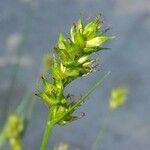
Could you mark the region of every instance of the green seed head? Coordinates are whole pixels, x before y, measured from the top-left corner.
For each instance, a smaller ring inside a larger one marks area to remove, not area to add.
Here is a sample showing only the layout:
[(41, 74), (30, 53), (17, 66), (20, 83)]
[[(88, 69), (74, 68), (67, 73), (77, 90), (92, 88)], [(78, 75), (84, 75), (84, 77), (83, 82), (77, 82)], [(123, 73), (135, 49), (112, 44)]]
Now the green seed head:
[[(37, 95), (41, 97), (44, 103), (45, 102), (51, 109), (51, 114), (52, 112), (51, 120), (55, 120), (61, 116), (68, 111), (69, 113), (69, 111), (72, 106), (72, 105), (69, 100), (65, 95), (64, 92), (64, 88), (72, 81), (79, 77), (81, 77), (89, 74), (94, 70), (93, 67), (94, 60), (90, 59), (90, 54), (101, 50), (102, 49), (102, 44), (106, 42), (111, 38), (102, 34), (101, 35), (102, 31), (100, 31), (101, 23), (100, 19), (101, 18), (97, 17), (94, 19), (86, 25), (85, 26), (80, 18), (75, 24), (74, 23), (70, 30), (70, 36), (71, 37), (67, 38), (61, 33), (59, 35), (58, 42), (54, 48), (56, 53), (54, 57), (53, 58), (53, 63), (51, 66), (51, 70), (53, 81), (51, 82), (43, 78), (43, 91), (37, 94)], [(63, 125), (74, 120), (78, 119), (79, 117), (72, 115), (73, 113), (79, 106), (75, 108), (66, 116), (65, 116), (57, 122), (58, 124)]]
[(109, 106), (111, 110), (115, 110), (122, 106), (125, 102), (127, 98), (127, 93), (128, 93), (126, 88), (120, 87), (118, 88), (116, 88), (112, 90), (111, 95), (109, 101)]

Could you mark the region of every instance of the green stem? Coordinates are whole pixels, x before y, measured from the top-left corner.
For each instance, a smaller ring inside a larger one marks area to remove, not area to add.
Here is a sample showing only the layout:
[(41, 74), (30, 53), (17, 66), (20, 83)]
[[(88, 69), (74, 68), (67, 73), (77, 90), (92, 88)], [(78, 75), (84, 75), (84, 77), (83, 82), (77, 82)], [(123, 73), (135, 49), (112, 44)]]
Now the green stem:
[(27, 17), (26, 24), (25, 28), (23, 32), (23, 38), (22, 42), (18, 48), (16, 52), (16, 62), (13, 67), (12, 70), (12, 74), (10, 78), (10, 85), (8, 89), (7, 94), (5, 98), (5, 103), (3, 107), (4, 113), (3, 111), (4, 115), (3, 113), (4, 120), (5, 120), (8, 114), (9, 108), (10, 107), (8, 107), (10, 103), (11, 97), (14, 91), (17, 79), (17, 75), (19, 70), (20, 65), (21, 57), (23, 53), (23, 50), (27, 41), (28, 37), (29, 36), (32, 23), (32, 19), (34, 15), (34, 11), (32, 10), (27, 13), (29, 13)]
[(6, 130), (5, 126), (4, 128), (0, 134), (0, 150), (4, 144), (6, 140), (6, 135), (5, 128)]
[(46, 150), (47, 148), (48, 141), (49, 137), (52, 133), (52, 130), (55, 125), (56, 124), (50, 121), (51, 117), (51, 112), (49, 112), (48, 117), (47, 124), (46, 122), (46, 127), (42, 141), (42, 143), (40, 149), (41, 150)]
[(112, 117), (112, 115), (114, 111), (113, 110), (109, 110), (109, 111), (104, 119), (104, 121), (102, 123), (101, 128), (97, 136), (95, 142), (94, 140), (94, 144), (93, 144), (91, 149), (93, 150), (97, 150), (99, 145), (100, 148), (101, 141), (105, 134), (106, 134), (110, 121)]

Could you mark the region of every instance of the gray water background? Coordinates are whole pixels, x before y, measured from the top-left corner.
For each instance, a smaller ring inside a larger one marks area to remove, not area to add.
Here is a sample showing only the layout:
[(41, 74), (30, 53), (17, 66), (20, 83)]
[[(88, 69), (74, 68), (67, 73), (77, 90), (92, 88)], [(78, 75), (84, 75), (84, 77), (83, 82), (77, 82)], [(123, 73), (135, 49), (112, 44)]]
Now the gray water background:
[[(6, 109), (10, 112), (14, 110), (16, 106), (22, 99), (27, 90), (31, 90), (34, 87), (39, 71), (43, 54), (53, 50), (53, 46), (57, 41), (58, 32), (62, 32), (68, 35), (70, 27), (80, 16), (86, 21), (90, 18), (101, 13), (103, 16), (104, 25), (110, 27), (109, 35), (114, 35), (117, 37), (106, 45), (112, 50), (100, 53), (100, 71), (88, 77), (79, 79), (71, 84), (66, 90), (78, 97), (101, 77), (104, 72), (111, 71), (111, 74), (102, 87), (99, 87), (89, 99), (89, 100), (78, 112), (85, 112), (86, 116), (82, 119), (61, 128), (56, 127), (50, 140), (49, 147), (53, 147), (56, 143), (63, 142), (70, 145), (70, 150), (74, 150), (77, 148), (81, 150), (89, 150), (94, 141), (103, 119), (108, 110), (108, 99), (111, 88), (119, 86), (125, 86), (129, 88), (130, 92), (128, 100), (126, 104), (114, 114), (107, 133), (101, 142), (101, 150), (150, 150), (150, 100), (149, 96), (150, 92), (150, 9), (150, 0), (61, 0), (0, 0), (0, 125), (3, 125), (6, 114)], [(38, 99), (35, 105), (32, 116), (27, 129), (24, 140), (24, 144), (25, 150), (38, 150), (40, 145), (48, 110), (46, 106)], [(6, 99), (11, 82), (13, 68), (17, 61), (17, 51), (22, 54), (19, 71), (17, 73), (17, 79), (13, 88), (13, 92), (8, 102)]]

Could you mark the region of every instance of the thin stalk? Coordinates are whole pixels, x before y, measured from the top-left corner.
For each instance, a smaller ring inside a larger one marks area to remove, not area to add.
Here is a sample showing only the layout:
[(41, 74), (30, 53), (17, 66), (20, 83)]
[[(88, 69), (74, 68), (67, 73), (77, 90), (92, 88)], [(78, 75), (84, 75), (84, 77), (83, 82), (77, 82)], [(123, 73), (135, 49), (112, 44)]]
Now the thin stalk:
[(51, 112), (49, 112), (47, 121), (45, 130), (44, 135), (42, 140), (42, 144), (41, 145), (40, 150), (46, 150), (47, 148), (48, 140), (52, 133), (52, 130), (55, 125), (55, 123), (50, 121), (51, 117)]
[(23, 32), (23, 38), (22, 42), (18, 48), (16, 52), (16, 56), (17, 58), (16, 62), (13, 67), (12, 69), (12, 73), (10, 79), (10, 85), (8, 89), (7, 94), (5, 98), (5, 105), (3, 106), (4, 110), (4, 118), (5, 120), (8, 112), (8, 110), (10, 108), (7, 107), (10, 102), (11, 97), (14, 91), (14, 88), (16, 84), (17, 76), (20, 66), (21, 55), (22, 57), (24, 47), (27, 41), (27, 39), (29, 35), (32, 23), (32, 20), (34, 13), (32, 9), (31, 11), (27, 18), (26, 25), (26, 26)]
[(4, 126), (4, 130), (3, 128), (1, 135), (0, 133), (0, 149), (1, 149), (6, 140), (5, 127)]
[(100, 148), (101, 141), (104, 137), (106, 133), (110, 122), (112, 117), (112, 115), (114, 111), (113, 110), (109, 110), (109, 111), (103, 121), (99, 132), (96, 138), (96, 139), (93, 144), (91, 150), (98, 150), (98, 146)]
[(34, 105), (35, 100), (36, 96), (35, 95), (37, 88), (38, 88), (40, 79), (44, 71), (43, 71), (42, 67), (39, 68), (41, 68), (38, 74), (35, 85), (33, 89), (34, 90), (29, 89), (24, 96), (19, 106), (17, 107), (16, 112), (19, 114), (24, 114), (22, 115), (26, 114), (26, 118), (29, 119), (31, 116)]

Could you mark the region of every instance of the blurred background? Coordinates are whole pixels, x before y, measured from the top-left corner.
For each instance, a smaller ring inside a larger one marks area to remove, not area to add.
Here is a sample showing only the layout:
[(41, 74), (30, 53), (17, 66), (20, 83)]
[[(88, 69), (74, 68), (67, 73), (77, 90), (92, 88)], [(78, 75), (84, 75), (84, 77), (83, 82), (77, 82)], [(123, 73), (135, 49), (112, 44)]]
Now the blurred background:
[[(35, 85), (40, 69), (42, 58), (45, 53), (53, 51), (53, 47), (57, 41), (58, 33), (62, 32), (68, 35), (70, 26), (81, 16), (86, 22), (101, 13), (103, 17), (104, 26), (110, 27), (109, 35), (113, 35), (117, 37), (106, 45), (112, 49), (100, 53), (100, 71), (93, 74), (88, 77), (77, 80), (67, 87), (66, 92), (74, 93), (75, 97), (79, 97), (84, 91), (98, 80), (103, 73), (111, 70), (111, 74), (102, 87), (100, 87), (90, 96), (89, 101), (78, 111), (87, 113), (85, 117), (66, 126), (55, 128), (48, 147), (52, 147), (58, 143), (63, 142), (69, 144), (69, 150), (90, 150), (93, 143), (100, 128), (102, 121), (108, 110), (108, 100), (111, 88), (118, 86), (126, 86), (130, 92), (127, 103), (113, 115), (108, 131), (101, 142), (101, 150), (150, 150), (150, 101), (149, 97), (150, 91), (150, 0), (0, 0), (0, 130), (3, 125), (8, 113), (14, 110), (29, 90), (32, 91)], [(36, 99), (31, 119), (28, 125), (24, 140), (24, 150), (38, 150), (40, 145), (47, 116), (48, 109), (38, 98)]]

